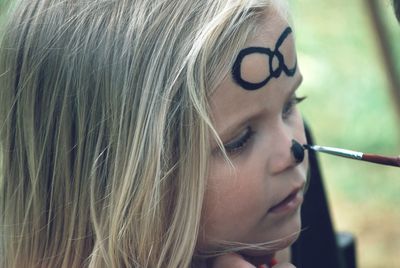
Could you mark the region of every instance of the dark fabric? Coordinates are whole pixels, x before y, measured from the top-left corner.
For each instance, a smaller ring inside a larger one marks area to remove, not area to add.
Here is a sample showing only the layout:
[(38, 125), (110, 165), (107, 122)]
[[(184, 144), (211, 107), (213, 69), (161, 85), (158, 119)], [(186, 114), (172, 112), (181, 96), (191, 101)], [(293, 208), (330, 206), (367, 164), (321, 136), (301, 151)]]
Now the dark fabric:
[[(308, 150), (310, 167), (309, 187), (305, 195), (301, 213), (302, 215), (302, 226), (303, 230), (295, 244), (292, 247), (292, 261), (297, 268), (318, 268), (322, 267), (327, 268), (337, 268), (344, 267), (336, 240), (336, 237), (329, 212), (329, 208), (325, 192), (319, 165), (318, 160), (314, 152)], [(308, 143), (313, 145), (313, 139), (307, 126), (306, 127), (306, 132)]]
[(393, 3), (395, 11), (396, 16), (399, 22), (400, 22), (400, 1), (398, 0), (393, 0)]

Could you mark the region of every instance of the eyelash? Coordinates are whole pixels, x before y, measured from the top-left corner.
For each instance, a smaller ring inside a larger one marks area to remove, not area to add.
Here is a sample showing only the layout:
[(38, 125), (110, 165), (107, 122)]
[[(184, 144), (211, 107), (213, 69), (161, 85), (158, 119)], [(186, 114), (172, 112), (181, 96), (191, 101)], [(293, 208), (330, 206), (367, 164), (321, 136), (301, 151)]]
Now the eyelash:
[[(248, 126), (243, 134), (238, 138), (224, 145), (225, 150), (229, 154), (239, 153), (240, 151), (244, 150), (246, 146), (255, 133), (252, 128)], [(307, 97), (298, 97), (294, 95), (291, 98), (285, 105), (283, 109), (282, 114), (283, 119), (286, 119), (290, 117), (290, 116), (293, 112), (293, 108), (298, 104), (303, 101)]]
[(227, 153), (231, 154), (236, 153), (240, 151), (245, 147), (247, 143), (252, 137), (254, 133), (254, 132), (250, 126), (248, 126), (243, 134), (238, 138), (229, 143), (224, 145), (224, 147)]
[(293, 109), (296, 105), (300, 103), (307, 98), (305, 97), (298, 97), (295, 95), (293, 95), (290, 100), (286, 103), (283, 109), (282, 116), (283, 119), (285, 119), (289, 118), (292, 113), (293, 113)]

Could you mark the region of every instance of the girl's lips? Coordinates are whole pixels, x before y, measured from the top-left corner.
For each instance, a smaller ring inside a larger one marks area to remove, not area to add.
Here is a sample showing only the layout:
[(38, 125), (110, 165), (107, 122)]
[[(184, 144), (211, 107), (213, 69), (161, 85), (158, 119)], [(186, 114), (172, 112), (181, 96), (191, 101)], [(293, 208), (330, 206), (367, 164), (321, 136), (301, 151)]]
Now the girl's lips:
[(303, 201), (303, 197), (302, 195), (301, 188), (297, 188), (293, 191), (286, 197), (281, 201), (275, 205), (271, 207), (268, 211), (270, 213), (279, 214), (284, 213), (288, 213), (295, 210), (300, 206)]

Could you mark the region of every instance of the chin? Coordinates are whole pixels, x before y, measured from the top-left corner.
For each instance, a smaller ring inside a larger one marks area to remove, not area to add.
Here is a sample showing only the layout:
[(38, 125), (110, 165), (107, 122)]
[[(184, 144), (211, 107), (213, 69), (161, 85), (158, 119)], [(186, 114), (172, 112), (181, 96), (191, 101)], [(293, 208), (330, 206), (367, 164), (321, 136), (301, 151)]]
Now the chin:
[(247, 239), (222, 239), (222, 241), (232, 241), (225, 244), (219, 244), (218, 240), (208, 239), (204, 236), (203, 238), (198, 240), (196, 248), (198, 252), (206, 253), (212, 253), (224, 251), (238, 247), (249, 246), (245, 249), (240, 251), (240, 253), (251, 258), (252, 257), (256, 258), (260, 257), (264, 258), (275, 254), (275, 252), (280, 251), (291, 246), (296, 241), (300, 234), (301, 230), (301, 225), (300, 208), (296, 212), (282, 220), (274, 223), (268, 226), (264, 226), (263, 229), (251, 234), (251, 238)]
[(301, 231), (302, 223), (301, 224), (300, 208), (296, 213), (295, 217), (281, 226), (281, 232), (277, 232), (281, 234), (280, 237), (286, 240), (291, 241), (291, 243), (294, 243), (297, 239)]
[(300, 234), (301, 230), (301, 223), (300, 210), (298, 210), (294, 216), (289, 220), (276, 225), (273, 231), (273, 235), (269, 237), (266, 241), (270, 241), (276, 246), (276, 251), (281, 250), (290, 246), (297, 240)]
[(276, 253), (284, 250), (290, 247), (297, 239), (299, 237), (301, 224), (298, 224), (298, 228), (292, 229), (292, 232), (286, 232), (280, 236), (275, 239), (269, 240), (270, 242), (265, 243), (265, 245), (258, 248), (248, 249), (241, 252), (244, 257), (255, 266), (266, 263), (274, 257)]

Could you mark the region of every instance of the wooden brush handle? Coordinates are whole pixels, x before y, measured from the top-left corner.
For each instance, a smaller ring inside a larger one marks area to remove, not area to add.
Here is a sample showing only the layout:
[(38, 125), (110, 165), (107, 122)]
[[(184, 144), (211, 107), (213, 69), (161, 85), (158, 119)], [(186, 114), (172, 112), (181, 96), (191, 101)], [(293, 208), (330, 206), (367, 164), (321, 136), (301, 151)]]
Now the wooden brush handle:
[(370, 162), (377, 163), (385, 165), (395, 166), (400, 167), (400, 157), (389, 157), (371, 154), (363, 154), (362, 159), (362, 160)]

